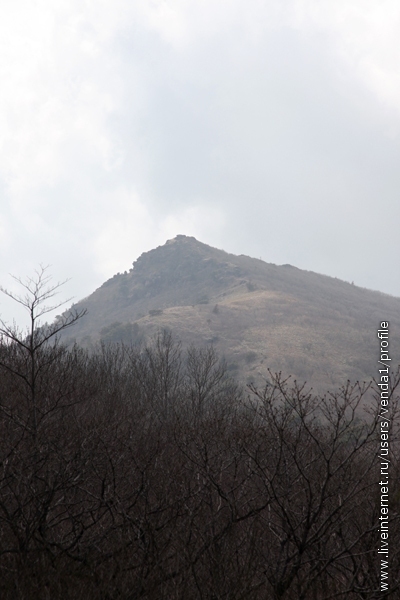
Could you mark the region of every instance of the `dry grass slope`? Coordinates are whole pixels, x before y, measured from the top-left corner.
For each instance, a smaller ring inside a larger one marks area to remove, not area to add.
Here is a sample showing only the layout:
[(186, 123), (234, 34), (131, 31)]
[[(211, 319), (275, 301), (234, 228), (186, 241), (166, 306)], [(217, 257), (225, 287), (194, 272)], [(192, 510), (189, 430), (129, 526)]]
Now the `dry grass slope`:
[(178, 236), (164, 245), (142, 255), (128, 272), (116, 275), (75, 306), (88, 309), (88, 314), (70, 333), (78, 343), (88, 346), (102, 340), (136, 342), (150, 338), (159, 328), (170, 328), (187, 345), (193, 343), (202, 345), (212, 343), (227, 360), (231, 368), (243, 381), (261, 383), (268, 374), (268, 368), (290, 374), (299, 380), (305, 380), (316, 389), (321, 391), (335, 387), (347, 380), (370, 380), (377, 372), (378, 345), (376, 335), (380, 320), (390, 321), (391, 353), (395, 365), (400, 359), (400, 299), (361, 288), (337, 279), (298, 269), (289, 265), (278, 266), (245, 256), (236, 256), (203, 244), (191, 237)]

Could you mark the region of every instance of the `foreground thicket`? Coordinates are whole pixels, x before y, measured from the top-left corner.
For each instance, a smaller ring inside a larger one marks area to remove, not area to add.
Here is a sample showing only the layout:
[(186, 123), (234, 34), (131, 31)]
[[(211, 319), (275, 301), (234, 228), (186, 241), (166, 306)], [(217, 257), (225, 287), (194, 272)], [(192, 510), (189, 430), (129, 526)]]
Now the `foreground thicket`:
[[(103, 347), (93, 356), (77, 348), (68, 350), (54, 343), (36, 352), (35, 410), (33, 414), (29, 359), (17, 343), (0, 346), (1, 379), (0, 388), (0, 594), (2, 598), (39, 599), (224, 599), (278, 599), (379, 598), (378, 524), (379, 508), (376, 419), (371, 413), (364, 421), (355, 414), (363, 398), (363, 388), (348, 385), (338, 394), (319, 399), (275, 376), (262, 392), (253, 389), (248, 398), (229, 377), (212, 349), (191, 349), (184, 355), (169, 334), (160, 334), (152, 346), (140, 350), (124, 347)], [(391, 487), (393, 502), (390, 513), (391, 593), (398, 587), (400, 533), (398, 516), (399, 498)], [(393, 436), (391, 477), (399, 467)]]
[[(169, 333), (163, 331), (148, 347), (102, 346), (93, 354), (59, 345), (50, 329), (34, 329), (24, 338), (15, 330), (4, 328), (0, 348), (0, 597), (6, 600), (111, 600), (122, 599), (175, 600), (325, 600), (337, 598), (370, 600), (398, 595), (400, 566), (400, 501), (398, 440), (395, 426), (391, 430), (390, 587), (386, 596), (380, 590), (379, 532), (377, 528), (380, 511), (377, 412), (373, 407), (363, 416), (366, 387), (347, 384), (339, 393), (318, 397), (274, 374), (264, 390), (241, 391), (211, 348), (182, 350)], [(392, 423), (396, 422), (398, 376), (392, 379), (390, 400)], [(69, 326), (69, 320), (54, 327)]]

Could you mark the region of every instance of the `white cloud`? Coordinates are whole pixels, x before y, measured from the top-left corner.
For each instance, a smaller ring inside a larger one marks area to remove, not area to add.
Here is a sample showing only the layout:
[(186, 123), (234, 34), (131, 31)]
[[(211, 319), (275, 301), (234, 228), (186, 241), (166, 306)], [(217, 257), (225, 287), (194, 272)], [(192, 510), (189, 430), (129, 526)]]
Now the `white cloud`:
[(143, 247), (151, 250), (154, 238), (154, 222), (146, 207), (135, 192), (121, 188), (114, 190), (110, 193), (101, 195), (99, 215), (93, 219), (90, 243), (91, 250), (93, 254), (95, 268), (104, 280), (115, 273), (126, 270), (130, 267), (130, 263), (141, 253)]
[(347, 66), (352, 77), (358, 79), (385, 107), (399, 111), (400, 103), (400, 45), (399, 41), (400, 7), (396, 0), (387, 0), (378, 3), (374, 0), (307, 0), (295, 0), (297, 26), (306, 35), (322, 31), (327, 37), (327, 42), (331, 44), (332, 60)]
[[(296, 28), (308, 36), (318, 35), (321, 31), (328, 35), (324, 43), (331, 44), (333, 57), (349, 68), (346, 77), (356, 76), (386, 106), (396, 110), (400, 105), (400, 47), (398, 41), (399, 10), (396, 2), (337, 1), (293, 0), (285, 2), (252, 0), (228, 0), (196, 2), (185, 0), (134, 2), (120, 0), (116, 3), (80, 1), (62, 2), (15, 0), (3, 11), (0, 26), (0, 73), (2, 84), (0, 104), (0, 169), (12, 195), (43, 185), (52, 185), (61, 178), (67, 178), (84, 163), (106, 170), (118, 168), (124, 159), (124, 149), (108, 120), (119, 113), (126, 100), (125, 81), (115, 43), (119, 36), (135, 36), (136, 31), (146, 29), (154, 31), (177, 51), (208, 43), (206, 39), (218, 36), (228, 44), (234, 60), (252, 63), (257, 57), (257, 45), (261, 44), (271, 28)], [(130, 88), (135, 90), (135, 98), (130, 94), (130, 110), (134, 112), (136, 99), (142, 110), (146, 84), (142, 71)], [(184, 78), (193, 76), (186, 70)], [(134, 67), (128, 75), (134, 78)]]
[(0, 104), (0, 171), (12, 195), (23, 193), (32, 188), (43, 185), (52, 185), (60, 178), (70, 178), (77, 149), (81, 159), (97, 162), (100, 167), (110, 168), (115, 160), (113, 142), (107, 131), (107, 118), (118, 109), (120, 98), (120, 81), (115, 75), (115, 60), (107, 45), (119, 23), (107, 18), (115, 13), (108, 4), (106, 12), (93, 10), (93, 4), (86, 2), (53, 3), (44, 1), (37, 3), (16, 0), (3, 11), (0, 23), (0, 73), (2, 84)]
[(170, 239), (179, 234), (194, 236), (201, 241), (205, 242), (209, 240), (218, 245), (216, 241), (220, 235), (226, 223), (225, 211), (219, 207), (213, 206), (204, 203), (191, 206), (176, 213), (168, 215), (166, 219), (161, 223), (160, 230), (161, 236), (163, 240)]
[[(0, 273), (26, 274), (39, 262), (53, 263), (57, 280), (73, 275), (72, 293), (79, 298), (115, 272), (125, 270), (139, 254), (181, 233), (227, 248), (295, 264), (296, 251), (305, 267), (315, 264), (316, 248), (321, 248), (319, 267), (359, 269), (363, 260), (367, 270), (379, 242), (372, 236), (380, 205), (393, 216), (388, 226), (392, 234), (398, 213), (398, 145), (400, 94), (400, 48), (398, 30), (400, 9), (395, 1), (346, 0), (137, 0), (15, 0), (4, 4), (0, 26), (0, 184), (2, 193), (0, 232), (1, 259)], [(343, 222), (342, 212), (360, 220), (357, 242), (361, 259), (353, 259), (349, 221)], [(334, 247), (340, 237), (340, 254)]]

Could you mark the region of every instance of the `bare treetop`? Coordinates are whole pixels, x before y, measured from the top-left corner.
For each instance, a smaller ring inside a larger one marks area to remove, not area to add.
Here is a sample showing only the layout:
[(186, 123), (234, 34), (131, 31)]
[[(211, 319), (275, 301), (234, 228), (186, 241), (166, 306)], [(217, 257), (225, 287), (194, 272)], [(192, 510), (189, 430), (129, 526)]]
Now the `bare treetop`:
[(30, 319), (28, 327), (28, 340), (20, 331), (16, 324), (10, 325), (0, 318), (0, 334), (9, 340), (17, 343), (32, 350), (41, 346), (64, 329), (72, 325), (79, 319), (86, 314), (86, 310), (77, 311), (72, 310), (52, 325), (41, 328), (39, 322), (40, 317), (53, 311), (70, 302), (72, 298), (51, 304), (47, 302), (57, 295), (59, 290), (69, 279), (53, 284), (51, 275), (47, 273), (49, 266), (40, 265), (33, 277), (27, 276), (25, 279), (10, 275), (22, 288), (22, 294), (14, 293), (0, 285), (0, 291), (23, 307), (28, 311)]

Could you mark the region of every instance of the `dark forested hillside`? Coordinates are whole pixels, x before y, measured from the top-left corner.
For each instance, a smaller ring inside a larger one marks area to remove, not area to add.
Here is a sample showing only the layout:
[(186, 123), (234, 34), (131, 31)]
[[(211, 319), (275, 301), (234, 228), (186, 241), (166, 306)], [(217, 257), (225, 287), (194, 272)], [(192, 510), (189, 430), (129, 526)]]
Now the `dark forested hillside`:
[(88, 310), (87, 316), (68, 332), (69, 338), (86, 347), (92, 346), (98, 341), (136, 343), (148, 340), (159, 330), (165, 328), (174, 332), (185, 344), (213, 345), (227, 360), (231, 371), (243, 381), (261, 383), (268, 374), (268, 368), (292, 375), (300, 380), (306, 380), (320, 391), (337, 386), (347, 380), (369, 380), (376, 374), (378, 351), (376, 332), (382, 319), (390, 322), (390, 343), (394, 364), (400, 360), (400, 299), (361, 288), (337, 279), (301, 270), (289, 265), (278, 266), (242, 255), (236, 256), (203, 244), (192, 237), (178, 236), (162, 246), (140, 256), (129, 272), (115, 275), (91, 295), (78, 303), (75, 308)]

